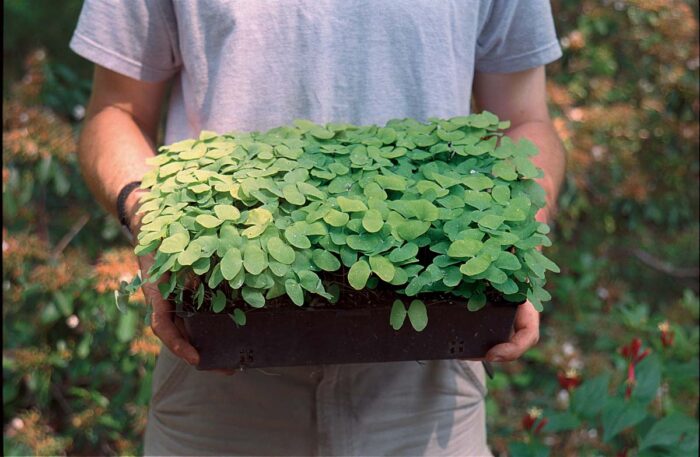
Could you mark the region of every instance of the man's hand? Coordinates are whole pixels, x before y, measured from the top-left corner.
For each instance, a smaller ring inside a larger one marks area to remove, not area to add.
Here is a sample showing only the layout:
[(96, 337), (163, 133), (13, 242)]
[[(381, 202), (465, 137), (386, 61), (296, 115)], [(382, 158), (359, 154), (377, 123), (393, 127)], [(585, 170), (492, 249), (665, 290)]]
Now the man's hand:
[[(118, 194), (125, 184), (141, 179), (152, 167), (146, 164), (146, 160), (155, 154), (156, 135), (162, 104), (167, 87), (167, 80), (154, 83), (136, 80), (96, 65), (92, 93), (79, 143), (78, 154), (82, 173), (91, 191), (102, 206), (113, 215), (117, 216), (116, 202)], [(189, 343), (182, 319), (175, 316), (173, 306), (161, 296), (156, 284), (144, 283), (143, 289), (148, 305), (153, 306), (152, 327), (154, 332), (172, 352), (191, 364), (198, 364), (199, 357), (194, 347)], [(140, 190), (136, 190), (127, 197), (126, 206), (131, 233), (137, 234), (140, 227), (140, 217), (135, 216)], [(147, 272), (155, 260), (152, 255), (139, 258), (142, 279), (148, 279)], [(233, 373), (225, 370), (214, 370), (229, 373)]]
[(155, 335), (177, 356), (183, 359), (191, 365), (197, 365), (199, 361), (199, 356), (196, 350), (190, 343), (181, 318), (177, 316), (171, 303), (163, 298), (158, 288), (158, 284), (167, 281), (169, 275), (164, 275), (155, 283), (145, 282), (148, 277), (147, 272), (153, 264), (154, 260), (153, 254), (138, 257), (142, 277), (144, 281), (142, 287), (147, 303), (152, 307), (151, 322), (151, 327)]
[(512, 333), (508, 342), (499, 344), (490, 349), (485, 356), (485, 360), (495, 362), (510, 361), (514, 361), (537, 343), (539, 339), (539, 328), (540, 318), (539, 313), (529, 301), (527, 301), (518, 306), (514, 321), (514, 328)]
[[(502, 120), (508, 120), (512, 123), (507, 135), (516, 141), (522, 138), (532, 141), (538, 148), (540, 153), (532, 158), (534, 164), (543, 170), (544, 176), (537, 181), (545, 190), (547, 197), (547, 205), (537, 213), (537, 221), (548, 222), (554, 213), (558, 193), (563, 181), (565, 170), (565, 156), (563, 148), (550, 119), (547, 105), (545, 68), (543, 66), (514, 73), (476, 73), (474, 80), (474, 97), (478, 110), (487, 110), (495, 114)], [(511, 361), (516, 359), (538, 342), (540, 317), (538, 312), (529, 301), (518, 306), (514, 323), (514, 330), (509, 341), (495, 346), (486, 354), (485, 359), (489, 361)]]
[[(147, 303), (152, 307), (151, 322), (151, 327), (155, 335), (177, 356), (194, 366), (199, 363), (199, 355), (197, 351), (191, 344), (182, 318), (176, 315), (173, 305), (163, 298), (157, 284), (168, 281), (169, 275), (165, 274), (155, 283), (145, 282), (148, 277), (147, 273), (154, 261), (154, 254), (149, 254), (144, 256), (139, 256), (138, 260), (144, 281), (142, 287)], [(216, 369), (212, 371), (228, 375), (234, 374), (236, 370), (228, 370)]]
[[(148, 272), (154, 262), (154, 253), (142, 256), (137, 256), (143, 280), (142, 288), (147, 304), (152, 307), (151, 322), (151, 327), (154, 333), (172, 353), (194, 366), (199, 363), (199, 355), (197, 351), (191, 344), (182, 318), (176, 315), (172, 302), (164, 299), (158, 288), (158, 284), (168, 282), (169, 274), (162, 275), (155, 284), (145, 280), (149, 277)], [(142, 191), (138, 190), (132, 193), (127, 200), (127, 210), (130, 215), (129, 220), (129, 227), (133, 234), (138, 234), (141, 224), (141, 214), (135, 214), (138, 205), (136, 201)], [(236, 372), (232, 370), (211, 370), (229, 375)]]
[[(191, 365), (197, 365), (199, 361), (199, 356), (195, 348), (190, 344), (182, 318), (177, 316), (171, 303), (163, 298), (158, 288), (158, 284), (168, 282), (169, 274), (162, 275), (155, 284), (148, 281), (148, 272), (154, 262), (154, 253), (142, 256), (137, 256), (143, 281), (142, 288), (147, 304), (152, 306), (151, 327), (155, 335), (177, 356), (181, 358)], [(140, 232), (142, 214), (137, 214), (138, 200), (145, 192), (138, 188), (128, 196), (125, 205), (129, 222), (129, 229), (135, 236)]]

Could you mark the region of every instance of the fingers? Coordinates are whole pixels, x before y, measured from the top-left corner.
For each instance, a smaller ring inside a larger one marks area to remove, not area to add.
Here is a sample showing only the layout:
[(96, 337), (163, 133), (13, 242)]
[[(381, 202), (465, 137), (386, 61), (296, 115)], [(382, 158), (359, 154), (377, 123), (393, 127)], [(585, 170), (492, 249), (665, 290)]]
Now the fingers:
[(191, 365), (197, 365), (199, 362), (199, 356), (196, 350), (183, 335), (173, 321), (173, 312), (154, 311), (151, 317), (151, 326), (154, 333), (175, 355), (183, 359)]
[(535, 345), (537, 340), (534, 329), (522, 329), (514, 334), (510, 341), (495, 346), (486, 354), (485, 359), (489, 361), (493, 361), (497, 362), (502, 361), (512, 361), (518, 358), (531, 347)]
[[(189, 364), (194, 365), (199, 364), (199, 356), (196, 350), (189, 342), (186, 336), (187, 334), (181, 322), (179, 327), (175, 322), (176, 318), (172, 304), (163, 298), (156, 284), (145, 281), (148, 269), (153, 263), (153, 256), (144, 256), (139, 259), (142, 276), (144, 280), (142, 287), (147, 303), (151, 305), (153, 312), (151, 316), (151, 327), (155, 335), (177, 356), (183, 359)], [(163, 282), (168, 280), (168, 275), (163, 275), (158, 282)]]
[(486, 360), (498, 362), (503, 361), (512, 361), (518, 358), (539, 341), (539, 314), (530, 302), (526, 302), (519, 306), (515, 316), (514, 327), (514, 331), (508, 342), (502, 343), (495, 346), (488, 351), (485, 357)]
[(174, 323), (180, 333), (184, 336), (184, 335), (188, 335), (184, 322), (184, 320), (176, 315), (173, 320)]
[[(163, 298), (156, 284), (145, 281), (148, 277), (147, 272), (154, 260), (152, 254), (138, 258), (144, 280), (142, 287), (147, 303), (151, 305), (153, 309), (151, 317), (151, 327), (154, 333), (172, 353), (183, 359), (191, 365), (199, 365), (199, 355), (195, 348), (190, 344), (183, 319), (175, 315), (172, 304)], [(186, 287), (194, 289), (198, 286), (200, 279), (193, 274), (187, 277)], [(228, 376), (235, 374), (236, 370), (226, 369), (216, 369), (211, 371)], [(158, 283), (168, 281), (169, 275), (165, 274), (159, 279)]]

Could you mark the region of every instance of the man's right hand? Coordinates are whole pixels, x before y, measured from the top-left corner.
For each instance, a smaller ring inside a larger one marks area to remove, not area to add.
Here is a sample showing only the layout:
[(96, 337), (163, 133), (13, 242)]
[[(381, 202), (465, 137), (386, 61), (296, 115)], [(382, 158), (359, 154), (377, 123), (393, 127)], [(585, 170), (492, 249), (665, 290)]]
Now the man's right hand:
[[(154, 284), (148, 281), (148, 272), (154, 262), (155, 255), (151, 253), (138, 257), (142, 280), (142, 288), (147, 304), (152, 307), (151, 322), (151, 327), (154, 333), (172, 353), (186, 361), (189, 365), (196, 366), (199, 362), (199, 355), (197, 351), (191, 344), (182, 318), (176, 315), (174, 308), (171, 302), (165, 299), (158, 288), (158, 284), (167, 282), (170, 274), (164, 274)], [(132, 209), (130, 220), (130, 229), (135, 235), (139, 232), (141, 224), (141, 214), (135, 214)], [(135, 208), (139, 205), (135, 202), (131, 205), (132, 199), (137, 198), (142, 191), (138, 190), (132, 193), (127, 200), (127, 208)], [(228, 375), (235, 373), (233, 370), (211, 370)]]
[(154, 257), (152, 253), (144, 256), (139, 256), (138, 260), (143, 280), (142, 288), (148, 305), (152, 306), (151, 327), (154, 333), (172, 353), (194, 366), (199, 363), (199, 354), (190, 343), (181, 318), (177, 316), (171, 303), (163, 298), (158, 288), (159, 283), (167, 282), (169, 278), (168, 274), (163, 275), (156, 283), (147, 282), (148, 272), (154, 262)]
[[(171, 352), (184, 360), (191, 365), (197, 365), (199, 361), (198, 351), (190, 344), (182, 319), (176, 315), (172, 304), (164, 298), (158, 288), (158, 284), (167, 282), (170, 274), (164, 274), (154, 283), (146, 280), (149, 278), (148, 271), (154, 263), (154, 253), (149, 254), (137, 257), (141, 272), (142, 282), (142, 288), (147, 304), (152, 307), (151, 326), (154, 333)], [(137, 214), (138, 200), (145, 191), (138, 189), (129, 195), (125, 205), (129, 220), (129, 229), (134, 235), (134, 243), (137, 243), (136, 238), (140, 230), (142, 214)]]
[[(91, 191), (103, 208), (116, 216), (116, 202), (118, 194), (125, 184), (139, 179), (153, 168), (145, 162), (157, 152), (155, 147), (159, 122), (168, 80), (153, 82), (137, 80), (96, 65), (90, 100), (87, 107), (85, 122), (80, 136), (78, 155), (81, 171)], [(200, 356), (190, 343), (181, 318), (175, 317), (174, 306), (162, 297), (156, 284), (145, 282), (148, 277), (147, 273), (154, 261), (154, 255), (138, 258), (144, 283), (142, 287), (148, 304), (153, 307), (152, 327), (154, 332), (172, 352), (190, 364), (197, 364)], [(126, 200), (126, 208), (131, 232), (136, 235), (140, 228), (140, 215), (135, 215), (139, 195), (145, 191), (137, 188)]]

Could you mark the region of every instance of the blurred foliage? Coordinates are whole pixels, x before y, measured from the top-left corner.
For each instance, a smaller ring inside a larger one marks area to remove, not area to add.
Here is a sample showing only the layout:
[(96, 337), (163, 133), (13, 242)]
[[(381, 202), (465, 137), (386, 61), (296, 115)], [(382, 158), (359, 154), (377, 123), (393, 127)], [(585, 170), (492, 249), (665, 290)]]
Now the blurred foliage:
[(67, 45), (75, 28), (83, 0), (62, 0), (59, 8), (54, 0), (5, 0), (3, 4), (3, 93), (8, 94), (11, 83), (23, 77), (30, 77), (23, 67), (24, 58), (36, 48), (41, 48), (52, 57), (50, 61), (44, 63), (44, 85), (36, 86), (41, 89), (39, 101), (59, 114), (78, 120), (82, 119), (82, 110), (89, 96), (92, 65), (71, 51)]
[[(547, 252), (563, 269), (548, 285), (555, 301), (543, 312), (540, 344), (517, 362), (498, 365), (487, 399), (489, 439), (494, 455), (612, 455), (627, 456), (692, 455), (698, 415), (698, 186), (700, 129), (698, 125), (698, 3), (681, 0), (555, 0), (552, 5), (565, 56), (549, 67), (548, 91), (555, 125), (567, 149), (568, 171), (554, 234), (554, 245)], [(4, 454), (9, 455), (119, 455), (140, 453), (158, 341), (144, 324), (143, 296), (134, 296), (126, 314), (117, 312), (112, 294), (120, 280), (129, 280), (136, 270), (135, 258), (119, 235), (118, 225), (97, 206), (81, 179), (75, 154), (76, 132), (89, 92), (90, 66), (70, 53), (66, 45), (74, 27), (81, 1), (70, 0), (57, 9), (52, 1), (4, 2), (3, 198), (3, 360)], [(641, 360), (630, 359), (630, 344), (636, 337), (650, 353)], [(622, 404), (635, 415), (611, 427), (612, 415)], [(583, 408), (581, 404), (599, 404), (600, 411)]]
[(76, 133), (73, 125), (43, 103), (42, 94), (49, 77), (45, 50), (31, 52), (25, 63), (27, 74), (12, 86), (9, 98), (3, 101), (3, 384), (5, 455), (120, 455), (137, 453), (145, 424), (152, 369), (159, 349), (158, 340), (143, 323), (145, 312), (142, 295), (132, 296), (134, 302), (123, 315), (115, 308), (113, 292), (122, 280), (129, 280), (137, 270), (137, 263), (130, 248), (123, 243), (117, 223), (97, 207), (80, 175), (76, 154)]

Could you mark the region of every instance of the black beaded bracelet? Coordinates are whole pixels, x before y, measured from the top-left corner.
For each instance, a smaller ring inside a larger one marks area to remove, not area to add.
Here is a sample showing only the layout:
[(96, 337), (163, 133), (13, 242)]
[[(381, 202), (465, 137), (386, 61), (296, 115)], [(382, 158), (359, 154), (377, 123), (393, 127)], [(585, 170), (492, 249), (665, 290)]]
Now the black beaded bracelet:
[(139, 187), (141, 185), (141, 181), (134, 181), (125, 185), (121, 190), (118, 195), (117, 202), (117, 211), (120, 222), (125, 227), (130, 230), (125, 207), (126, 200), (132, 191)]

